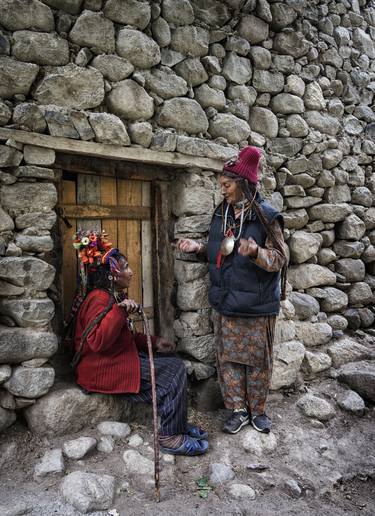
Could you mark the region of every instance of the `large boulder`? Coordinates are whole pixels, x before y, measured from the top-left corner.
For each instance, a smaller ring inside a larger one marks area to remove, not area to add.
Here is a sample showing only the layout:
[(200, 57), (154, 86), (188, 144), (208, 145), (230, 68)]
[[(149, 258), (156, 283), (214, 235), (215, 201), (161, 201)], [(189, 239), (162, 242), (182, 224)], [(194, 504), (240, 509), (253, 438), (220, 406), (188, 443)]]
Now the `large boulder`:
[(326, 312), (338, 312), (342, 310), (347, 307), (348, 303), (348, 297), (346, 293), (338, 289), (331, 287), (326, 287), (322, 290), (324, 290), (325, 297), (321, 301), (321, 309)]
[(92, 68), (88, 69), (80, 67), (71, 63), (63, 67), (58, 67), (47, 74), (37, 88), (34, 94), (34, 98), (41, 104), (53, 104), (67, 108), (80, 109), (90, 109), (98, 107), (102, 102), (104, 98), (104, 82), (103, 77), (100, 72)]
[(7, 56), (0, 56), (0, 67), (1, 71), (0, 80), (0, 98), (6, 99), (12, 97), (17, 94), (28, 96), (31, 87), (36, 78), (39, 71), (39, 65), (32, 63), (21, 63)]
[(53, 13), (50, 8), (39, 0), (2, 0), (0, 4), (0, 15), (1, 25), (6, 29), (10, 31), (16, 31), (25, 29), (29, 29), (37, 31), (49, 32), (54, 30), (54, 20)]
[(53, 318), (55, 311), (54, 304), (51, 299), (46, 298), (38, 299), (8, 299), (0, 299), (0, 313), (12, 317), (17, 324), (22, 327), (42, 327), (47, 325)]
[(346, 364), (339, 369), (337, 377), (340, 382), (344, 383), (359, 394), (364, 398), (369, 400), (375, 403), (375, 361), (360, 361)]
[(44, 0), (44, 3), (57, 10), (61, 10), (74, 15), (74, 14), (78, 14), (80, 11), (83, 0)]
[(352, 209), (348, 204), (343, 203), (341, 204), (319, 204), (309, 209), (309, 215), (311, 220), (320, 220), (327, 223), (335, 223), (344, 220), (346, 216), (351, 213)]
[(34, 290), (47, 290), (51, 285), (55, 276), (55, 268), (51, 265), (42, 260), (32, 257), (24, 256), (22, 257), (4, 257), (0, 258), (0, 278), (14, 284), (14, 285), (21, 286)]
[(130, 120), (148, 120), (154, 115), (154, 101), (147, 93), (145, 89), (132, 79), (127, 79), (116, 84), (107, 97), (108, 107), (111, 112), (123, 118)]
[(340, 129), (340, 121), (336, 118), (326, 113), (322, 113), (318, 111), (307, 111), (305, 114), (305, 118), (308, 124), (322, 133), (334, 136), (337, 134)]
[(191, 25), (189, 26), (184, 26), (178, 27), (172, 31), (171, 41), (170, 45), (173, 50), (186, 55), (190, 55), (200, 57), (207, 55), (209, 42), (209, 32), (205, 29)]
[(132, 63), (128, 60), (123, 58), (116, 55), (108, 55), (102, 54), (95, 57), (91, 63), (91, 65), (95, 68), (107, 79), (113, 82), (118, 82), (125, 79), (131, 75), (134, 71), (134, 67)]
[(90, 113), (89, 118), (90, 124), (95, 134), (95, 141), (115, 145), (121, 145), (125, 146), (130, 145), (130, 139), (126, 130), (125, 126), (120, 118), (112, 114), (106, 113)]
[(209, 127), (209, 132), (213, 138), (224, 137), (229, 143), (233, 144), (245, 140), (249, 137), (251, 131), (248, 123), (232, 114), (222, 113), (224, 114), (219, 113), (214, 118), (210, 120)]
[(25, 409), (24, 414), (29, 427), (32, 432), (41, 435), (60, 435), (77, 432), (87, 425), (94, 425), (101, 421), (111, 419), (116, 420), (120, 419), (124, 411), (129, 411), (129, 406), (123, 399), (122, 401), (114, 396), (99, 394), (85, 394), (77, 386), (71, 385), (56, 385), (48, 394), (37, 400), (35, 404)]
[(82, 47), (88, 47), (92, 49), (97, 53), (113, 53), (115, 49), (115, 33), (114, 24), (107, 18), (102, 13), (85, 10), (77, 19), (72, 29), (69, 34), (69, 39), (74, 43)]
[(25, 328), (10, 327), (0, 326), (0, 363), (18, 363), (36, 358), (48, 358), (56, 353), (58, 346), (56, 334), (47, 332), (37, 331)]
[(177, 64), (174, 69), (178, 75), (184, 78), (187, 83), (193, 87), (202, 84), (208, 80), (208, 75), (204, 67), (199, 58), (188, 58)]
[(154, 40), (142, 32), (129, 28), (123, 28), (118, 33), (116, 45), (116, 50), (118, 55), (127, 59), (137, 68), (144, 69), (150, 68), (158, 64), (161, 59), (160, 48)]
[(365, 223), (355, 214), (350, 214), (338, 227), (338, 231), (337, 233), (339, 238), (350, 240), (360, 240), (365, 233), (366, 229)]
[[(163, 66), (150, 72), (144, 72), (145, 83), (145, 87), (164, 99), (168, 99), (180, 96), (184, 96), (188, 90), (187, 82), (181, 77), (177, 75), (168, 67)], [(224, 106), (225, 104), (225, 96), (224, 98)]]
[(306, 346), (311, 347), (317, 346), (325, 344), (331, 340), (332, 336), (332, 328), (329, 324), (325, 323), (314, 323), (302, 321), (296, 321), (295, 325), (296, 333), (296, 338), (303, 342)]
[(322, 243), (323, 238), (320, 234), (316, 233), (310, 233), (303, 231), (295, 231), (292, 235), (288, 241), (289, 250), (292, 262), (297, 263), (302, 263), (306, 261), (312, 257), (316, 255)]
[(194, 100), (186, 98), (176, 98), (165, 101), (158, 114), (157, 119), (159, 124), (164, 127), (171, 127), (185, 131), (190, 134), (205, 133), (208, 129), (208, 121), (205, 113), (199, 103)]
[(108, 0), (105, 5), (104, 10), (104, 15), (111, 20), (118, 24), (134, 26), (141, 30), (145, 29), (149, 23), (151, 18), (151, 7), (148, 2), (146, 2), (135, 0)]
[(243, 37), (253, 45), (261, 42), (268, 38), (269, 32), (269, 26), (266, 22), (259, 18), (253, 15), (243, 15), (241, 18), (238, 28), (237, 28), (239, 35)]
[(303, 293), (295, 292), (291, 292), (288, 297), (289, 301), (293, 304), (295, 311), (296, 316), (300, 319), (305, 320), (317, 315), (320, 310), (320, 306), (318, 301), (313, 297), (307, 294)]
[(321, 421), (327, 421), (331, 419), (335, 416), (335, 410), (330, 403), (323, 399), (319, 397), (312, 394), (306, 394), (299, 399), (297, 403), (297, 407), (308, 417), (320, 420)]
[(302, 57), (308, 52), (310, 48), (308, 42), (304, 38), (303, 34), (294, 30), (291, 30), (286, 32), (281, 32), (276, 35), (273, 41), (273, 49), (281, 54), (290, 55), (296, 58)]
[(178, 347), (178, 351), (185, 353), (203, 362), (207, 362), (212, 363), (215, 361), (215, 338), (213, 334), (209, 334), (209, 335), (193, 337), (194, 336), (184, 337), (179, 341)]
[(252, 73), (252, 68), (250, 60), (244, 57), (240, 57), (234, 52), (229, 52), (226, 56), (224, 63), (222, 74), (228, 80), (240, 85), (247, 83), (251, 79)]
[(231, 14), (227, 5), (223, 2), (216, 0), (193, 0), (192, 4), (195, 16), (199, 20), (205, 24), (215, 27), (220, 27), (231, 19)]
[(189, 0), (163, 0), (162, 5), (162, 15), (166, 21), (176, 26), (185, 25), (191, 24), (194, 20), (194, 11), (191, 4)]
[(345, 364), (352, 362), (355, 362), (368, 359), (375, 359), (375, 350), (370, 349), (360, 344), (349, 337), (345, 337), (335, 342), (328, 349), (328, 353), (332, 359), (332, 363), (335, 368), (338, 368)]
[(276, 344), (274, 348), (274, 361), (271, 385), (271, 389), (279, 389), (283, 387), (287, 387), (295, 383), (299, 371), (305, 354), (305, 349), (302, 343), (296, 340), (285, 342), (280, 344)]
[(115, 492), (115, 477), (108, 475), (100, 475), (92, 473), (88, 473), (79, 471), (74, 471), (66, 476), (63, 480), (61, 486), (61, 492), (66, 501), (81, 513), (85, 514), (94, 511), (107, 511), (112, 505)]
[(15, 396), (34, 399), (42, 396), (47, 393), (54, 383), (55, 373), (54, 369), (52, 367), (30, 368), (21, 366), (13, 369), (11, 378), (4, 383), (5, 390), (6, 389)]
[(68, 42), (55, 34), (39, 33), (32, 31), (16, 31), (13, 36), (12, 55), (19, 61), (35, 63), (41, 65), (48, 65), (53, 66), (66, 65), (69, 61), (69, 49)]
[(278, 120), (275, 114), (269, 109), (261, 107), (253, 107), (250, 112), (249, 122), (251, 128), (257, 132), (264, 135), (269, 138), (273, 138), (277, 137), (278, 131)]
[(314, 264), (303, 264), (296, 266), (290, 266), (288, 273), (288, 280), (295, 290), (305, 289), (316, 286), (327, 285), (334, 285), (336, 282), (336, 275), (332, 271), (325, 267)]

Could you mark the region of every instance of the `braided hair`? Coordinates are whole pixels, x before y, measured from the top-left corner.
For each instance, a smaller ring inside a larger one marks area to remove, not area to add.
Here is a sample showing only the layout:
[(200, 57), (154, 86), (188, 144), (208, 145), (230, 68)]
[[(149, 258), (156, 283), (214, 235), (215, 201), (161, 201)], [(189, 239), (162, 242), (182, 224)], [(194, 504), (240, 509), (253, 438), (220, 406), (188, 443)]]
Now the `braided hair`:
[[(260, 204), (256, 199), (257, 189), (255, 184), (242, 177), (237, 174), (224, 170), (222, 175), (231, 179), (238, 183), (245, 198), (251, 203), (251, 207), (255, 212), (265, 231), (268, 238), (270, 238), (276, 250), (278, 251), (286, 258), (286, 255), (284, 247), (278, 240), (274, 231), (271, 225), (264, 214)], [(287, 259), (285, 262), (281, 270), (281, 299), (286, 300), (286, 290), (287, 268)]]

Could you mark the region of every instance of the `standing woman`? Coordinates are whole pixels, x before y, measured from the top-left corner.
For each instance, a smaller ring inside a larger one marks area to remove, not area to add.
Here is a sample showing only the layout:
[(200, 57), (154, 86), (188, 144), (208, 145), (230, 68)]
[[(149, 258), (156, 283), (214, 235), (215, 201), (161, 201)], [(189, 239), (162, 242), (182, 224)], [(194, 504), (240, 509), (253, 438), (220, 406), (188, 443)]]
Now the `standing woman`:
[(271, 422), (264, 412), (272, 373), (272, 352), (276, 317), (279, 312), (281, 292), (284, 296), (286, 275), (286, 258), (284, 248), (282, 216), (269, 204), (264, 201), (256, 189), (261, 152), (257, 147), (249, 146), (241, 150), (239, 157), (226, 163), (219, 180), (224, 201), (214, 210), (207, 245), (188, 239), (180, 239), (177, 245), (181, 251), (191, 253), (206, 253), (209, 264), (210, 279), (209, 300), (214, 310), (214, 322), (217, 346), (218, 376), (225, 406), (233, 411), (223, 427), (223, 431), (234, 434), (250, 422), (257, 431), (270, 433)]

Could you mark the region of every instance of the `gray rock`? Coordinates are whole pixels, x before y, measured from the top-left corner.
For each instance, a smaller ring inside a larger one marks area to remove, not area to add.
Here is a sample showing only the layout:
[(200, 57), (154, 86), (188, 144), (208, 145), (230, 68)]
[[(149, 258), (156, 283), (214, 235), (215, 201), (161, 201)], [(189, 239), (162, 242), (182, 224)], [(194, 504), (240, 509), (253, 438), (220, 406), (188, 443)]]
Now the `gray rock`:
[(312, 256), (316, 255), (322, 243), (322, 238), (320, 234), (316, 233), (308, 233), (304, 231), (295, 231), (288, 241), (289, 250), (292, 262), (297, 263), (302, 263), (306, 261), (312, 257)]
[(330, 368), (332, 364), (332, 360), (330, 356), (323, 352), (314, 352), (306, 351), (305, 356), (304, 365), (309, 373), (315, 374), (321, 372)]
[(48, 324), (52, 319), (54, 315), (54, 310), (55, 310), (53, 302), (49, 298), (41, 299), (9, 299), (0, 299), (0, 313), (12, 317), (17, 324), (22, 327), (42, 327)]
[(284, 485), (287, 494), (291, 497), (296, 499), (301, 497), (302, 493), (302, 491), (300, 487), (299, 486), (297, 481), (293, 479), (289, 479), (291, 480), (286, 481)]
[(71, 14), (77, 14), (79, 13), (81, 8), (82, 0), (45, 0), (45, 3), (54, 9), (60, 10), (58, 9), (60, 9)]
[(0, 259), (0, 278), (13, 283), (18, 286), (22, 286), (34, 290), (47, 290), (51, 285), (55, 275), (55, 268), (51, 265), (39, 259), (31, 257), (5, 257)]
[(375, 228), (375, 206), (374, 208), (370, 208), (365, 212), (363, 220), (365, 224), (367, 230), (370, 230)]
[(19, 328), (11, 328), (0, 326), (0, 363), (18, 363), (24, 360), (28, 360), (37, 357), (43, 357), (47, 358), (53, 355), (58, 349), (57, 338), (53, 333), (39, 332), (34, 330)]
[(113, 53), (115, 49), (115, 33), (114, 24), (108, 18), (104, 17), (103, 13), (97, 13), (87, 10), (85, 10), (77, 19), (69, 35), (70, 40), (79, 46), (91, 48), (96, 53)]
[(183, 54), (174, 51), (169, 48), (162, 48), (161, 51), (161, 64), (165, 66), (172, 67), (179, 63), (185, 59), (185, 57)]
[(117, 116), (106, 113), (90, 113), (89, 120), (95, 134), (95, 141), (105, 143), (116, 145), (121, 145), (125, 146), (130, 145), (130, 139), (123, 123)]
[(286, 228), (291, 229), (300, 229), (304, 227), (307, 223), (309, 219), (307, 212), (304, 208), (299, 210), (289, 210), (283, 213), (284, 222)]
[(154, 112), (154, 103), (152, 97), (149, 96), (143, 87), (130, 78), (117, 83), (108, 95), (107, 100), (110, 111), (123, 118), (130, 120), (147, 120), (153, 116)]
[(151, 149), (167, 152), (174, 152), (176, 148), (177, 139), (177, 135), (173, 132), (168, 130), (156, 129), (156, 131), (154, 132), (151, 144)]
[(336, 282), (336, 275), (326, 267), (314, 264), (303, 264), (301, 265), (289, 267), (288, 280), (295, 290), (310, 288), (309, 287), (324, 285), (334, 285)]
[[(229, 51), (234, 52), (239, 55), (244, 56), (245, 56), (249, 53), (250, 49), (250, 45), (248, 41), (241, 37), (235, 35), (230, 37), (229, 37), (226, 44), (226, 50)], [(253, 47), (257, 49), (261, 49), (263, 48), (261, 47)], [(263, 49), (265, 51), (264, 54), (268, 52), (269, 53), (270, 52), (265, 49)], [(219, 57), (221, 56), (216, 56)]]
[(132, 25), (142, 30), (146, 28), (150, 21), (151, 17), (151, 6), (146, 2), (134, 0), (110, 0), (105, 4), (104, 11), (104, 15), (108, 18), (117, 23), (125, 25)]
[(323, 222), (329, 223), (338, 222), (344, 220), (351, 212), (351, 208), (348, 204), (342, 203), (344, 204), (321, 204), (314, 206), (309, 209), (309, 216), (311, 220), (320, 220)]
[(338, 368), (345, 364), (358, 361), (375, 358), (375, 351), (372, 350), (358, 343), (352, 339), (348, 337), (344, 337), (333, 344), (329, 347), (327, 352), (331, 356), (333, 365), (336, 368)]
[[(27, 164), (48, 166), (52, 165), (55, 161), (55, 151), (52, 149), (44, 149), (46, 148), (30, 145), (25, 145), (23, 149), (24, 159)], [(54, 176), (51, 170), (47, 170), (45, 173), (47, 177), (45, 178), (54, 179)]]
[[(343, 152), (339, 149), (327, 149), (323, 154), (322, 159), (323, 167), (326, 169), (331, 169), (337, 166), (341, 161), (343, 157)], [(350, 197), (349, 195), (349, 199), (350, 201)], [(336, 202), (338, 202), (337, 199)]]
[(153, 37), (156, 41), (160, 47), (166, 47), (170, 45), (171, 41), (171, 31), (167, 21), (163, 18), (159, 16), (152, 24), (152, 33)]
[(345, 258), (350, 257), (355, 258), (359, 258), (365, 250), (365, 245), (361, 242), (354, 242), (342, 240), (336, 240), (333, 245), (334, 250), (338, 256)]
[(327, 265), (337, 260), (337, 256), (333, 250), (326, 248), (320, 249), (317, 255), (318, 260), (318, 264), (323, 265)]
[(212, 88), (206, 84), (199, 86), (195, 91), (195, 98), (200, 104), (203, 108), (212, 107), (218, 110), (222, 110), (226, 104), (226, 100), (225, 96), (223, 92)]
[(338, 132), (340, 128), (340, 122), (336, 118), (329, 115), (325, 113), (323, 114), (318, 111), (307, 111), (305, 114), (305, 118), (308, 124), (314, 128), (325, 134), (332, 135), (330, 136), (335, 136)]
[(328, 318), (327, 322), (333, 329), (334, 330), (339, 330), (344, 331), (348, 326), (348, 322), (346, 318), (340, 315), (336, 314), (334, 315), (330, 315)]
[(222, 67), (218, 58), (214, 56), (206, 56), (202, 58), (202, 62), (208, 74), (220, 74), (222, 71)]
[(349, 304), (353, 306), (364, 306), (372, 302), (373, 298), (372, 291), (370, 287), (367, 283), (363, 282), (358, 282), (351, 285), (348, 291)]
[(353, 190), (351, 197), (351, 200), (353, 204), (357, 204), (362, 206), (371, 207), (373, 200), (373, 195), (369, 189), (365, 187), (358, 187)]
[(275, 138), (278, 133), (278, 121), (276, 115), (270, 110), (265, 108), (259, 107), (253, 107), (250, 112), (250, 117), (249, 119), (250, 127), (256, 128), (257, 132), (264, 135), (269, 138)]
[[(48, 126), (49, 135), (55, 136), (78, 139), (80, 138), (80, 130), (82, 130), (81, 126), (83, 125), (84, 134), (86, 139), (93, 139), (94, 134), (87, 120), (86, 115), (82, 112), (77, 111), (69, 113), (67, 109), (53, 105), (43, 106), (41, 108)], [(88, 126), (89, 130), (87, 133), (87, 127)], [(74, 116), (70, 115), (74, 113)], [(79, 115), (76, 113), (82, 113)]]
[(15, 32), (13, 36), (12, 55), (19, 61), (31, 62), (41, 65), (48, 65), (53, 66), (66, 65), (69, 61), (69, 49), (68, 42), (64, 39), (55, 34), (43, 33), (39, 33), (32, 31), (23, 30)]
[(156, 42), (145, 34), (137, 30), (129, 28), (124, 28), (119, 31), (117, 38), (116, 47), (117, 54), (129, 60), (136, 68), (145, 69), (151, 68), (159, 63), (161, 59), (160, 49)]
[(324, 110), (326, 106), (326, 102), (324, 98), (322, 90), (318, 82), (313, 82), (306, 85), (304, 97), (304, 103), (306, 108), (310, 110), (315, 110), (317, 111)]
[(318, 301), (313, 297), (307, 294), (296, 292), (291, 292), (288, 297), (288, 298), (292, 303), (294, 307), (295, 313), (300, 320), (309, 319), (319, 313), (320, 307)]
[(244, 430), (243, 435), (242, 446), (246, 452), (253, 454), (258, 457), (260, 457), (265, 454), (270, 453), (277, 448), (277, 441), (275, 435), (271, 432), (268, 434), (261, 433), (252, 428)]
[(288, 93), (280, 93), (274, 96), (271, 101), (271, 106), (272, 110), (276, 113), (287, 114), (298, 114), (304, 112), (304, 105), (303, 100), (299, 97), (295, 95)]
[(231, 498), (235, 500), (254, 500), (256, 496), (254, 489), (249, 486), (245, 484), (240, 484), (234, 483), (236, 484), (231, 484), (228, 489), (228, 493)]
[(303, 141), (299, 138), (281, 137), (273, 138), (270, 143), (270, 147), (274, 153), (279, 154), (290, 157), (295, 155), (299, 153), (302, 148)]
[(18, 166), (20, 163), (22, 159), (22, 153), (20, 152), (16, 149), (8, 146), (2, 145), (0, 145), (0, 167), (11, 167)]
[(305, 353), (305, 349), (302, 343), (296, 340), (295, 340), (274, 345), (274, 362), (271, 383), (271, 389), (275, 390), (293, 385), (296, 381)]
[(284, 86), (284, 77), (282, 73), (278, 72), (272, 72), (265, 70), (255, 70), (253, 76), (253, 85), (255, 89), (259, 92), (264, 92), (272, 94), (276, 94), (282, 91)]
[(363, 400), (356, 392), (352, 391), (348, 391), (337, 398), (337, 402), (340, 407), (344, 410), (355, 415), (360, 416), (364, 415), (365, 408), (365, 404)]
[(212, 333), (209, 335), (199, 336), (195, 337), (191, 336), (182, 338), (179, 342), (178, 347), (178, 351), (186, 353), (190, 355), (200, 361), (204, 362), (213, 363), (215, 359), (215, 339)]
[[(53, 169), (43, 167), (35, 166), (21, 166), (16, 169), (15, 174), (17, 178), (26, 178), (47, 179), (54, 182), (55, 176)], [(25, 145), (24, 150), (24, 155), (27, 148), (27, 161), (33, 160), (37, 161), (48, 160), (48, 161), (55, 160), (55, 154), (52, 149), (52, 153), (42, 153), (39, 151), (40, 147), (37, 147)], [(28, 214), (25, 216), (34, 215), (32, 214)], [(55, 212), (50, 212), (53, 213), (56, 218)], [(48, 149), (42, 149), (45, 150), (50, 150)], [(40, 220), (40, 224), (42, 223)], [(50, 217), (51, 220), (51, 214)]]
[(199, 58), (188, 58), (179, 63), (175, 66), (175, 70), (179, 75), (185, 79), (187, 83), (193, 87), (202, 84), (208, 80), (208, 75), (206, 71)]
[(250, 55), (255, 68), (260, 69), (269, 69), (271, 65), (271, 52), (268, 50), (262, 47), (258, 46), (251, 46), (250, 49)]
[(102, 421), (97, 427), (99, 432), (104, 435), (109, 435), (116, 439), (122, 439), (128, 436), (131, 432), (130, 428), (128, 424), (114, 421)]
[(355, 28), (353, 32), (353, 45), (367, 55), (371, 59), (375, 58), (375, 46), (369, 34), (366, 33), (363, 29), (359, 28)]
[(303, 321), (303, 322), (296, 321), (295, 325), (296, 333), (296, 338), (303, 342), (306, 346), (311, 347), (320, 345), (325, 344), (331, 340), (332, 336), (332, 329), (330, 325), (324, 322), (316, 323), (307, 322)]
[(132, 63), (128, 60), (123, 58), (116, 55), (97, 55), (90, 64), (95, 68), (107, 79), (113, 82), (118, 82), (125, 79), (133, 73), (134, 67)]
[(221, 26), (231, 19), (231, 15), (228, 8), (224, 3), (217, 0), (194, 0), (192, 3), (194, 11), (195, 17), (205, 24), (215, 27)]
[(0, 5), (0, 13), (1, 25), (6, 29), (12, 31), (16, 31), (24, 29), (40, 30), (41, 31), (49, 32), (54, 30), (54, 20), (52, 11), (48, 6), (37, 0), (31, 0), (27, 2), (20, 0), (3, 0)]
[(128, 445), (136, 448), (143, 444), (144, 442), (143, 438), (138, 434), (133, 434), (128, 440)]
[(52, 104), (69, 108), (82, 109), (89, 109), (94, 108), (100, 105), (104, 98), (104, 85), (103, 76), (95, 69), (85, 69), (73, 64), (69, 64), (63, 67), (58, 67), (46, 75), (37, 88), (33, 97), (41, 104)]
[(365, 266), (362, 260), (350, 258), (346, 258), (337, 261), (335, 265), (336, 271), (344, 276), (346, 281), (351, 282), (362, 281), (365, 277)]
[(294, 321), (290, 320), (285, 320), (277, 319), (275, 327), (274, 342), (279, 343), (293, 340), (295, 337), (295, 328)]
[(32, 63), (22, 63), (14, 60), (6, 56), (0, 56), (0, 68), (2, 72), (0, 79), (0, 97), (4, 99), (10, 98), (17, 94), (28, 95), (31, 87), (36, 78), (39, 71), (39, 66)]
[(0, 365), (0, 384), (2, 384), (10, 378), (12, 372), (12, 368), (8, 365)]
[(6, 125), (11, 118), (12, 116), (12, 112), (10, 109), (4, 102), (0, 101), (0, 126), (2, 126)]
[(19, 234), (18, 233), (15, 239), (15, 244), (24, 251), (40, 253), (53, 251), (52, 250), (54, 246), (52, 238), (48, 235), (38, 236)]
[(61, 487), (61, 491), (64, 498), (75, 508), (80, 512), (85, 514), (89, 512), (105, 510), (109, 509), (112, 505), (114, 496), (115, 486), (115, 478), (112, 476), (76, 471), (67, 475), (62, 482)]
[(321, 309), (326, 312), (338, 312), (347, 307), (348, 303), (348, 297), (346, 293), (342, 291), (332, 287), (326, 287), (323, 289), (326, 295), (326, 296), (321, 302)]
[(97, 439), (90, 437), (83, 437), (83, 436), (76, 439), (68, 441), (63, 444), (62, 450), (65, 456), (71, 459), (78, 460), (82, 458), (97, 445)]
[(371, 310), (370, 308), (361, 308), (358, 310), (361, 320), (361, 326), (365, 328), (371, 328), (375, 320), (375, 316)]
[(152, 127), (150, 123), (146, 122), (140, 122), (138, 123), (133, 123), (128, 126), (128, 132), (130, 136), (132, 142), (140, 145), (146, 148), (150, 146), (152, 139)]
[[(14, 228), (14, 223), (12, 218), (0, 207), (0, 232), (7, 231), (12, 231)], [(1, 258), (0, 260), (0, 271), (1, 269)]]
[(244, 102), (250, 106), (252, 106), (256, 100), (257, 94), (256, 90), (252, 87), (247, 86), (243, 85), (231, 85), (228, 89), (227, 95), (229, 99), (234, 100), (240, 100)]
[(337, 378), (340, 382), (344, 383), (364, 398), (374, 402), (375, 400), (375, 361), (361, 361), (359, 362), (350, 363), (341, 367), (338, 373)]
[(125, 402), (119, 400), (112, 396), (97, 394), (85, 395), (78, 387), (71, 385), (67, 386), (63, 385), (58, 385), (45, 396), (37, 400), (35, 404), (25, 410), (24, 413), (30, 430), (34, 433), (42, 435), (62, 435), (79, 431), (82, 428), (89, 425), (94, 425), (100, 421), (110, 418), (115, 418), (119, 419), (123, 411), (128, 409)]
[(46, 452), (39, 463), (35, 465), (34, 472), (34, 476), (37, 478), (42, 478), (48, 475), (59, 474), (63, 473), (65, 468), (61, 449), (54, 449)]
[(221, 463), (211, 463), (209, 468), (209, 472), (210, 476), (209, 479), (210, 484), (216, 487), (222, 485), (227, 482), (231, 481), (235, 476), (233, 469), (229, 466), (225, 464)]
[(250, 128), (247, 122), (238, 118), (231, 114), (219, 114), (209, 121), (209, 132), (213, 138), (223, 137), (230, 143), (237, 143), (241, 141), (245, 140), (249, 137), (250, 133)]
[(209, 37), (209, 32), (205, 29), (191, 25), (189, 26), (184, 26), (178, 27), (172, 31), (170, 47), (175, 51), (179, 52), (186, 55), (191, 55), (197, 57), (201, 57), (207, 55), (208, 51)]
[(364, 234), (366, 230), (365, 224), (356, 214), (351, 214), (339, 225), (338, 230), (338, 237), (343, 239), (354, 240), (360, 240)]
[(54, 383), (55, 373), (54, 369), (51, 367), (33, 368), (17, 367), (12, 370), (12, 377), (4, 383), (4, 387), (12, 394), (15, 396), (19, 396), (27, 398), (38, 398), (47, 393)]
[(1, 407), (0, 408), (0, 432), (1, 432), (10, 426), (15, 422), (16, 418), (17, 417), (15, 412), (11, 410), (7, 410)]
[(162, 5), (162, 14), (165, 19), (170, 23), (176, 26), (185, 25), (191, 24), (194, 20), (194, 13), (193, 9), (189, 0), (163, 0)]
[(195, 100), (184, 98), (176, 98), (165, 101), (157, 117), (158, 123), (164, 127), (173, 127), (187, 132), (190, 134), (196, 134), (202, 132), (206, 132), (208, 129), (208, 120), (201, 106)]
[(224, 77), (228, 80), (240, 85), (244, 84), (250, 81), (252, 74), (252, 69), (250, 60), (244, 57), (239, 56), (233, 52), (229, 52), (225, 59), (222, 73)]
[(269, 27), (267, 23), (259, 18), (253, 15), (242, 15), (238, 28), (239, 35), (243, 37), (253, 45), (261, 42), (267, 39), (269, 34)]
[(142, 456), (138, 451), (134, 450), (126, 450), (123, 455), (123, 459), (125, 463), (125, 467), (128, 473), (132, 475), (144, 475), (151, 476), (154, 471), (154, 466), (153, 461), (147, 458)]
[(100, 438), (97, 445), (97, 450), (104, 453), (110, 453), (114, 450), (115, 443), (114, 439), (110, 436), (102, 436), (104, 437), (100, 437)]
[(0, 280), (0, 297), (17, 296), (23, 294), (25, 291), (25, 289)]
[(321, 398), (311, 394), (306, 394), (297, 401), (297, 407), (308, 417), (316, 419), (320, 421), (327, 421), (331, 419), (335, 416), (335, 411), (333, 407), (325, 400)]
[(309, 46), (302, 33), (292, 30), (284, 32), (281, 32), (276, 35), (273, 41), (273, 49), (282, 54), (290, 55), (296, 58), (304, 56), (309, 50)]
[[(188, 89), (186, 81), (177, 75), (169, 68), (164, 66), (146, 73), (144, 75), (146, 88), (154, 92), (163, 99), (169, 99), (174, 97), (183, 96), (187, 93)], [(225, 96), (224, 98), (224, 106), (225, 104)]]

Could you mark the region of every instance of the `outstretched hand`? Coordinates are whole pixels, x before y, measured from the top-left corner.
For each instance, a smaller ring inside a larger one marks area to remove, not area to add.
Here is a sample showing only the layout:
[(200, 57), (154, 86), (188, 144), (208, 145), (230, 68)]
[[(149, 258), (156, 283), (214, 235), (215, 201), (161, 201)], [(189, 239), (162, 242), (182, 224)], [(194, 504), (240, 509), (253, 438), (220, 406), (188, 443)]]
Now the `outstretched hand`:
[(164, 354), (172, 353), (175, 351), (176, 347), (175, 343), (169, 341), (163, 337), (159, 337), (156, 342), (156, 351), (160, 353), (166, 353)]
[(184, 239), (179, 239), (176, 244), (176, 248), (181, 251), (187, 253), (196, 253), (200, 250), (201, 246), (201, 244), (196, 241), (191, 239), (186, 238)]

